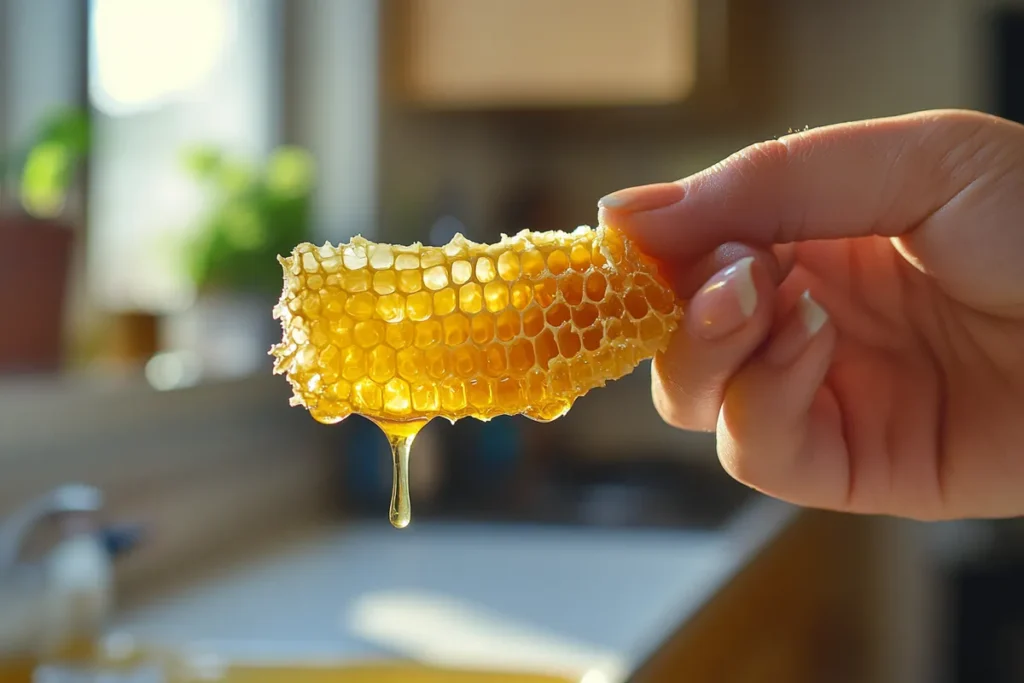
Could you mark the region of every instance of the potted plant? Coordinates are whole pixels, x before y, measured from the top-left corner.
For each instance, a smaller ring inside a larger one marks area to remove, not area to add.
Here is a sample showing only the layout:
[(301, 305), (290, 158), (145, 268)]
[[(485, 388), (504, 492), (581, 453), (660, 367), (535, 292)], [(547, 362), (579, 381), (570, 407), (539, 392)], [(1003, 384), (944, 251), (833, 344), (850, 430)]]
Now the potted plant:
[(42, 117), (26, 141), (0, 156), (0, 309), (4, 312), (5, 334), (0, 335), (0, 374), (15, 373), (53, 372), (60, 368), (63, 352), (66, 291), (76, 230), (82, 219), (70, 206), (69, 198), (90, 144), (90, 127), (87, 112), (76, 108), (61, 108)]
[(280, 332), (270, 313), (281, 289), (281, 273), (277, 256), (289, 253), (297, 243), (309, 240), (315, 170), (310, 154), (299, 148), (286, 146), (275, 149), (261, 165), (243, 162), (214, 147), (202, 146), (189, 149), (184, 155), (185, 167), (208, 194), (209, 205), (185, 247), (183, 263), (197, 291), (196, 302), (179, 322), (188, 329), (186, 346), (198, 359), (202, 374), (208, 377), (231, 377), (257, 372), (262, 364), (269, 363), (268, 350)]

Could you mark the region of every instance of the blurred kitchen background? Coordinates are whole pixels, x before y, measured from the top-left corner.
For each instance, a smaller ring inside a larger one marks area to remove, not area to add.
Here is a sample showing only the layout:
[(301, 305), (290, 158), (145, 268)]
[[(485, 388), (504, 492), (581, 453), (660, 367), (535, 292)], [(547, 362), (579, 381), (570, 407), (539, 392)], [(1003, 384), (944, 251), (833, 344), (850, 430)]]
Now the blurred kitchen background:
[[(525, 228), (544, 230), (594, 223), (597, 198), (620, 187), (684, 177), (751, 143), (805, 127), (944, 106), (983, 109), (1024, 123), (1024, 4), (988, 0), (203, 0), (0, 0), (0, 516), (68, 482), (98, 487), (106, 547), (117, 549), (113, 609), (103, 628), (131, 630), (143, 645), (205, 640), (252, 653), (457, 663), (473, 646), (484, 669), (503, 658), (458, 630), (488, 630), (464, 612), (449, 625), (461, 646), (423, 644), (410, 615), (434, 614), (408, 595), (441, 595), (490, 614), (516, 667), (544, 647), (514, 659), (510, 622), (543, 627), (545, 648), (563, 637), (577, 644), (567, 660), (616, 659), (610, 671), (651, 681), (708, 671), (715, 680), (823, 680), (814, 659), (873, 681), (1024, 681), (1024, 536), (1017, 522), (928, 524), (813, 514), (803, 537), (804, 514), (773, 506), (720, 472), (711, 436), (678, 432), (661, 424), (650, 403), (648, 368), (579, 401), (566, 418), (545, 426), (518, 419), (429, 425), (413, 451), (413, 525), (401, 533), (386, 526), (392, 467), (383, 435), (358, 417), (328, 429), (289, 405), (286, 381), (271, 375), (267, 351), (280, 330), (269, 315), (281, 285), (277, 255), (303, 240), (341, 242), (358, 233), (379, 241), (445, 243), (456, 231), (482, 242)], [(19, 551), (18, 565), (43, 562), (60, 541), (45, 512)], [(789, 542), (803, 544), (782, 567), (757, 564)], [(362, 604), (362, 629), (340, 628), (344, 604)], [(820, 643), (822, 624), (838, 625), (830, 650)], [(373, 591), (407, 591), (389, 601), (372, 603)], [(330, 617), (312, 616), (317, 605), (336, 604)]]

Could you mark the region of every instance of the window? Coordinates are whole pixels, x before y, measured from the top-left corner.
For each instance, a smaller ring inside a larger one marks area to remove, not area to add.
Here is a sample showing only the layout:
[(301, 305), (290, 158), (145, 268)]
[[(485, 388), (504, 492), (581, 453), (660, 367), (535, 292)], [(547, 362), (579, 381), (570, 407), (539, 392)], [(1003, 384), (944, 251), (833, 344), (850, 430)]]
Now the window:
[(278, 1), (270, 0), (91, 0), (89, 7), (89, 99), (95, 111), (90, 184), (88, 266), (90, 294), (99, 305), (112, 309), (175, 310), (187, 305), (194, 293), (175, 256), (202, 205), (199, 191), (180, 166), (182, 150), (193, 143), (215, 144), (235, 154), (253, 158), (266, 154), (278, 141)]

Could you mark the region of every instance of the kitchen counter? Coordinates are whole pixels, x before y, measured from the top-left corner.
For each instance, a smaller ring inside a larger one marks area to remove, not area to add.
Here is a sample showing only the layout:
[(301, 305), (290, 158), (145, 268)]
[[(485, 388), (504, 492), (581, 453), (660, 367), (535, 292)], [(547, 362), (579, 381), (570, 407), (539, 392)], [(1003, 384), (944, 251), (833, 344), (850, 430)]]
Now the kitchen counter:
[(799, 516), (797, 508), (758, 495), (720, 530), (619, 530), (538, 526), (424, 522), (399, 532), (382, 523), (355, 523), (311, 531), (165, 595), (161, 600), (124, 612), (114, 630), (131, 634), (141, 643), (172, 647), (187, 646), (234, 660), (375, 660), (401, 658), (439, 665), (528, 670), (542, 669), (577, 676), (596, 671), (588, 681), (620, 681), (648, 658), (674, 630), (686, 622)]

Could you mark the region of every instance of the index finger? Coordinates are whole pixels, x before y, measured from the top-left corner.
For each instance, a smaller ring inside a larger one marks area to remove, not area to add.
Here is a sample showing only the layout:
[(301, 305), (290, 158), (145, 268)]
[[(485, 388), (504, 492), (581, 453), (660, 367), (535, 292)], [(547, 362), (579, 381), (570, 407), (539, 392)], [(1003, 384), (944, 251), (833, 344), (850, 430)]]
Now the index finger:
[(630, 188), (612, 194), (599, 201), (601, 222), (624, 231), (645, 251), (663, 258), (691, 259), (727, 242), (741, 242), (764, 247), (800, 241), (873, 235), (892, 237), (905, 234), (933, 214), (982, 172), (977, 152), (987, 137), (978, 133), (993, 125), (1013, 125), (995, 117), (973, 111), (937, 111), (827, 126), (752, 145), (708, 169), (680, 181)]

